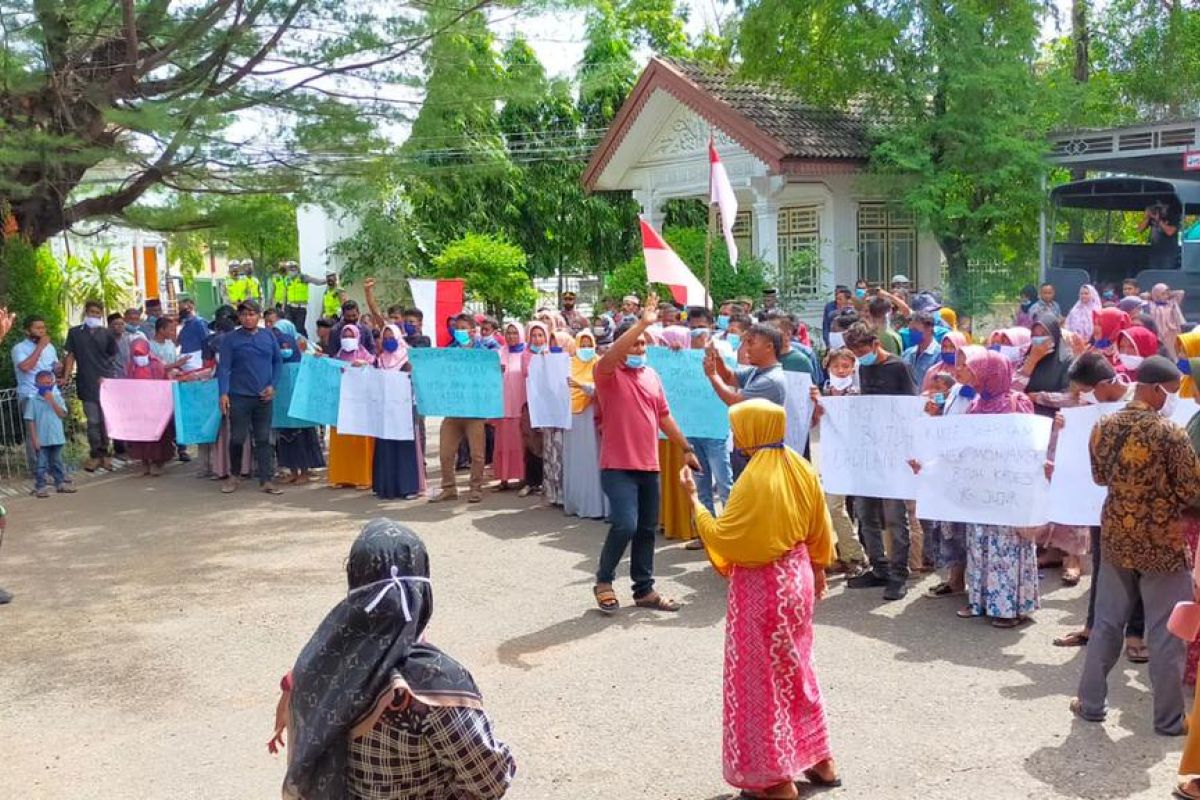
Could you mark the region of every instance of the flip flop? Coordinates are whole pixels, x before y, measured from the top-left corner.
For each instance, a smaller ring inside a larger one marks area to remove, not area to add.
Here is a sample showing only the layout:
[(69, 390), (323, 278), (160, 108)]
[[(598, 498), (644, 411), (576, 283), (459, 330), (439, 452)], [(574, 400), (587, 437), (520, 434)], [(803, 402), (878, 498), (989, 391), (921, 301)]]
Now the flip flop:
[(1200, 800), (1200, 791), (1195, 792), (1187, 790), (1194, 782), (1190, 780), (1177, 784), (1173, 791), (1173, 796), (1185, 800)]
[(943, 581), (926, 591), (925, 596), (932, 598), (939, 598), (956, 596), (965, 594), (965, 592), (956, 590), (947, 582)]
[(1090, 637), (1086, 634), (1077, 631), (1062, 637), (1059, 637), (1053, 640), (1053, 645), (1059, 647), (1079, 647), (1087, 645)]
[(979, 617), (984, 615), (972, 611), (968, 606), (955, 611), (957, 617), (964, 619), (970, 619)]
[(1148, 663), (1150, 659), (1149, 651), (1147, 645), (1129, 645), (1127, 644), (1124, 649), (1126, 658), (1130, 663), (1139, 664)]
[(655, 591), (640, 598), (635, 598), (635, 604), (637, 607), (672, 612), (677, 612), (682, 607), (679, 603), (673, 599), (664, 597)]
[[(827, 779), (823, 777), (813, 769), (809, 769), (802, 772), (805, 779), (813, 786), (834, 788), (843, 786), (842, 778), (837, 775), (832, 779)], [(803, 786), (797, 782), (797, 789), (803, 792)]]
[(1016, 618), (1001, 618), (993, 619), (990, 623), (992, 627), (1000, 629), (1010, 629), (1018, 627), (1029, 621), (1029, 617), (1020, 617)]

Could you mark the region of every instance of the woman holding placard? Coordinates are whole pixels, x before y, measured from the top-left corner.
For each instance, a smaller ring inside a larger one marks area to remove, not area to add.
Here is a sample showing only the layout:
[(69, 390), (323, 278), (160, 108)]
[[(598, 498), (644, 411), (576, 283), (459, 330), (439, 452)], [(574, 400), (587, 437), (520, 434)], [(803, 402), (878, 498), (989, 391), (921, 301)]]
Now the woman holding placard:
[[(173, 418), (165, 427), (158, 441), (154, 442), (129, 442), (127, 446), (132, 459), (141, 460), (143, 467), (143, 476), (158, 476), (162, 474), (164, 464), (176, 457), (175, 432)], [(141, 380), (168, 380), (168, 366), (152, 353), (150, 343), (144, 338), (133, 339), (130, 348), (130, 360), (126, 367), (126, 378)]]
[[(560, 428), (541, 428), (543, 447), (542, 458), (543, 464), (542, 491), (546, 504), (563, 505), (563, 453), (564, 431)], [(563, 339), (545, 323), (536, 321), (529, 324), (528, 335), (530, 359), (563, 351)], [(575, 349), (572, 341), (571, 350)]]
[[(375, 440), (373, 456), (373, 487), (375, 495), (380, 499), (402, 498), (409, 500), (418, 498), (426, 489), (420, 441), (414, 440), (382, 439)], [(380, 351), (375, 364), (380, 370), (411, 371), (411, 366), (408, 360), (408, 346), (399, 325), (387, 324), (380, 330)], [(411, 409), (400, 409), (400, 413), (415, 413)]]
[(524, 483), (526, 478), (525, 461), (525, 443), (522, 435), (521, 416), (527, 398), (526, 377), (526, 367), (529, 357), (526, 351), (526, 342), (520, 323), (511, 321), (503, 326), (504, 345), (500, 350), (504, 403), (504, 417), (491, 421), (495, 431), (492, 468), (494, 477), (500, 481), (496, 491), (509, 490), (512, 483)]
[(576, 336), (576, 351), (570, 362), (571, 371), (568, 380), (571, 390), (572, 427), (565, 433), (564, 450), (564, 510), (566, 514), (587, 518), (604, 519), (607, 515), (607, 501), (601, 485), (599, 465), (599, 443), (594, 417), (593, 398), (595, 390), (593, 372), (596, 359), (596, 338), (590, 330), (584, 330)]
[[(374, 439), (370, 437), (338, 434), (336, 426), (330, 426), (328, 452), (329, 457), (328, 482), (331, 488), (355, 487), (363, 491), (372, 487), (372, 469), (374, 449)], [(362, 368), (374, 363), (374, 356), (361, 344), (359, 326), (354, 324), (347, 324), (342, 327), (338, 344), (339, 349), (333, 357), (356, 368)]]
[[(280, 470), (287, 469), (290, 474), (282, 479), (282, 483), (297, 484), (309, 483), (309, 470), (325, 467), (325, 462), (316, 426), (298, 428), (275, 428), (277, 466)], [(283, 364), (298, 364), (302, 357), (302, 339), (291, 321), (280, 318), (273, 327), (279, 345)]]

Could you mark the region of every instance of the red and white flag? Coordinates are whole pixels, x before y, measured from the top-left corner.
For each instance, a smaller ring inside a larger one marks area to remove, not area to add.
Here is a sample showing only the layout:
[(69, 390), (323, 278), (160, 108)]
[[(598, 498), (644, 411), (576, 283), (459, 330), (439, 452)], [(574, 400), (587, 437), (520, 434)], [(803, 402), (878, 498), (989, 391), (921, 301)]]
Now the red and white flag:
[(423, 312), (423, 334), (429, 336), (434, 347), (444, 347), (449, 345), (451, 337), (447, 320), (461, 313), (464, 305), (464, 281), (460, 279), (437, 280), (429, 279), (409, 279), (414, 306)]
[(670, 289), (676, 304), (684, 306), (707, 306), (704, 287), (678, 255), (669, 247), (658, 232), (643, 219), (640, 220), (648, 282), (666, 284)]
[(733, 229), (738, 211), (738, 202), (724, 166), (720, 159), (713, 142), (710, 137), (709, 147), (710, 169), (710, 202), (718, 205), (723, 233), (726, 242), (730, 264), (736, 268), (738, 253), (733, 234)]

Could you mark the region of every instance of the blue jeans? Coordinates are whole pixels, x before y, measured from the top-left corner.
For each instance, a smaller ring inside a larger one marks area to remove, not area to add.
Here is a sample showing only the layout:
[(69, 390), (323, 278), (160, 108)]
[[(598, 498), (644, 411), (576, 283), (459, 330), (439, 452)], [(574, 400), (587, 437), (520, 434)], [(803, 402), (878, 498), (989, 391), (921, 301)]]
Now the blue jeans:
[(35, 489), (39, 490), (45, 488), (47, 484), (47, 474), (51, 477), (56, 487), (60, 487), (66, 482), (66, 473), (62, 455), (63, 445), (42, 445), (37, 452), (35, 480)]
[(649, 595), (653, 589), (653, 560), (659, 513), (660, 491), (659, 472), (603, 469), (601, 473), (602, 488), (609, 502), (611, 526), (602, 549), (596, 578), (598, 583), (611, 584), (615, 578), (616, 569), (626, 550), (631, 545), (630, 575), (633, 583), (633, 594), (635, 599)]
[(699, 500), (711, 514), (716, 515), (713, 488), (715, 483), (717, 495), (723, 504), (727, 503), (732, 483), (732, 478), (729, 454), (725, 439), (689, 438), (688, 442), (694, 449), (704, 474), (695, 475)]

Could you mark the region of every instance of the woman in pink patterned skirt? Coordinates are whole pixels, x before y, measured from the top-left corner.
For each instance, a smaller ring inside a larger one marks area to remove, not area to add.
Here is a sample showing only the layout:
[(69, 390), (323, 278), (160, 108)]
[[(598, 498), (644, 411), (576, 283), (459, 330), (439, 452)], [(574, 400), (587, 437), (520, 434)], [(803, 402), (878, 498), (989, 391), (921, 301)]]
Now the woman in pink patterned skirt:
[(698, 530), (714, 567), (729, 579), (724, 675), (723, 753), (725, 781), (742, 790), (742, 797), (792, 799), (800, 794), (795, 781), (802, 776), (812, 785), (841, 786), (830, 748), (821, 695), (812, 660), (813, 607), (825, 590), (824, 568), (834, 561), (834, 535), (824, 495), (813, 467), (784, 444), (786, 417), (784, 408), (757, 398), (740, 403), (729, 409), (734, 442), (750, 459), (719, 518), (715, 518), (700, 504), (690, 472), (685, 468), (680, 478), (692, 501)]

